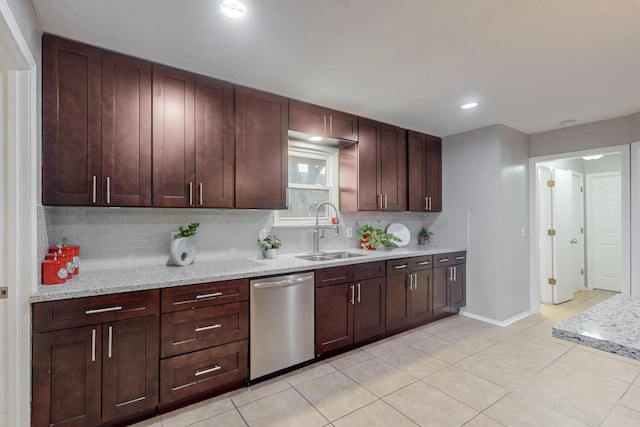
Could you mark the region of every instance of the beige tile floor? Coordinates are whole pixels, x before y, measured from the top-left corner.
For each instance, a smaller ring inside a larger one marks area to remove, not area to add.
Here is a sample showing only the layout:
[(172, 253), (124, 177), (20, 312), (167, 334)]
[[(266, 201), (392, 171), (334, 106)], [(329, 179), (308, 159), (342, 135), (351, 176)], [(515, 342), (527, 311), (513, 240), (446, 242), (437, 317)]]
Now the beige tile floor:
[(553, 338), (550, 332), (552, 326), (613, 295), (603, 291), (580, 292), (573, 301), (555, 306), (542, 306), (540, 314), (530, 316), (506, 328), (502, 328), (461, 316), (454, 316), (401, 334), (245, 389), (239, 390), (139, 423), (136, 427), (237, 426), (260, 427), (264, 426), (339, 427), (366, 426), (455, 426), (478, 427), (509, 426), (586, 426), (621, 427), (640, 426), (640, 362)]

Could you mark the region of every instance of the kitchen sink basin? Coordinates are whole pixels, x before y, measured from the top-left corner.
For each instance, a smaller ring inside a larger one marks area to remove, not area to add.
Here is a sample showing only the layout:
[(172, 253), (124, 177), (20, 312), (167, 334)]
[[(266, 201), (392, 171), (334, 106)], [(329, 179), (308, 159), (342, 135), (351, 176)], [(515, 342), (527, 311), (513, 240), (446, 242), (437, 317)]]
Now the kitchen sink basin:
[(297, 258), (309, 261), (326, 261), (352, 258), (364, 256), (363, 254), (352, 253), (350, 252), (335, 252), (331, 253), (322, 253), (302, 255), (296, 256)]

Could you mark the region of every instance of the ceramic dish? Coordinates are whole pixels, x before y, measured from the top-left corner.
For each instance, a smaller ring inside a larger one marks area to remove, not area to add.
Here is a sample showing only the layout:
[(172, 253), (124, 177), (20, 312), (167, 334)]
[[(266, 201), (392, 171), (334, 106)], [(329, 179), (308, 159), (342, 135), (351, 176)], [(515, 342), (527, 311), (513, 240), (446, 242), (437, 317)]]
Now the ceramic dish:
[(389, 225), (386, 232), (395, 236), (401, 240), (393, 242), (399, 247), (405, 247), (409, 242), (411, 237), (409, 229), (405, 225), (398, 223), (394, 223)]

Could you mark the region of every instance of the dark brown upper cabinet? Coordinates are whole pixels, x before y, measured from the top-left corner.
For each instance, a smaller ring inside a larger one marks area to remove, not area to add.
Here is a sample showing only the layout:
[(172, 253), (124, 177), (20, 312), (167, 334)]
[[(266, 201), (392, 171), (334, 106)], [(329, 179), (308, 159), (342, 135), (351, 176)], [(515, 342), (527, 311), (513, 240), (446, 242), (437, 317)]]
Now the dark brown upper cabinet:
[(153, 205), (161, 207), (194, 207), (233, 208), (234, 162), (234, 135), (233, 131), (234, 109), (233, 86), (227, 83), (160, 65), (153, 65), (154, 116), (153, 143)]
[(358, 141), (358, 127), (357, 116), (294, 100), (289, 100), (289, 129), (305, 133), (310, 135), (336, 138), (354, 141)]
[(409, 211), (416, 212), (438, 212), (442, 211), (442, 160), (441, 158), (442, 146), (441, 138), (416, 132), (408, 131), (408, 171), (409, 179), (408, 183), (409, 191)]
[(48, 205), (115, 206), (151, 206), (151, 64), (142, 60), (110, 52), (47, 34), (43, 37), (43, 121), (42, 129), (43, 151), (43, 204)]
[(236, 165), (235, 204), (236, 208), (275, 209), (286, 209), (287, 205), (286, 195), (288, 180), (288, 100), (282, 97), (253, 89), (236, 87), (236, 123), (235, 141)]
[(359, 118), (359, 143), (340, 150), (340, 202), (341, 210), (348, 211), (371, 211), (378, 210), (401, 211), (407, 210), (407, 151), (406, 130), (390, 125), (362, 118)]

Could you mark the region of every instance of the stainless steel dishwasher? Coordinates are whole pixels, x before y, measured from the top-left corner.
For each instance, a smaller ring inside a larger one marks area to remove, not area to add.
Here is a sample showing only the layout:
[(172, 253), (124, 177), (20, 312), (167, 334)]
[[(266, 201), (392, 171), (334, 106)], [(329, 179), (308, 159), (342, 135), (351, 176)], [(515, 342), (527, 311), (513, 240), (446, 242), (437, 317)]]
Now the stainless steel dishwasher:
[(249, 379), (253, 380), (295, 365), (301, 364), (314, 358), (314, 272), (304, 272), (306, 273), (250, 280), (250, 354)]

